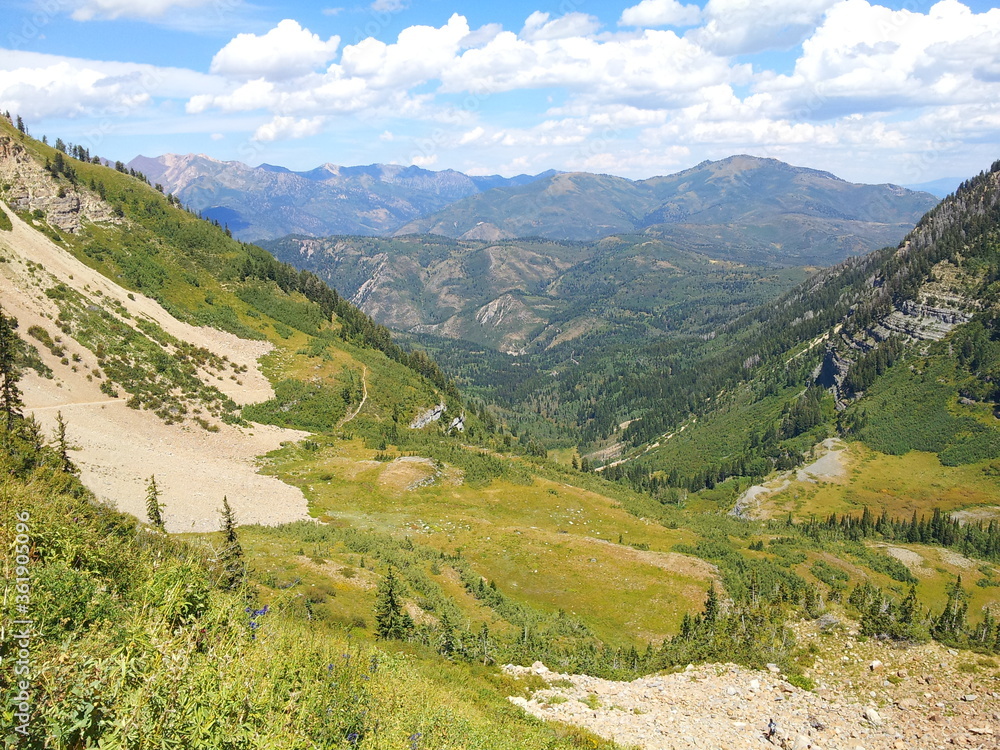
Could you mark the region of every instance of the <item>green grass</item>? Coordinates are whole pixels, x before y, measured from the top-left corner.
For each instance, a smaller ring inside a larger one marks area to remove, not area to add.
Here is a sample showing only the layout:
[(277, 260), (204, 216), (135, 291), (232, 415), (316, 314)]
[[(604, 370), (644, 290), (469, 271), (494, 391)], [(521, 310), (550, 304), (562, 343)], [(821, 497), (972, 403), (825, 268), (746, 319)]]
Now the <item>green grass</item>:
[[(674, 545), (695, 539), (690, 532), (642, 521), (615, 500), (590, 490), (538, 477), (531, 481), (495, 478), (488, 482), (466, 482), (460, 462), (379, 462), (372, 460), (376, 451), (357, 441), (323, 441), (318, 452), (290, 446), (270, 455), (268, 471), (304, 490), (312, 513), (326, 522), (405, 537), (450, 555), (460, 552), (479, 574), (497, 582), (502, 592), (550, 614), (562, 609), (585, 623), (612, 645), (659, 639), (675, 631), (684, 612), (701, 605), (711, 571), (702, 562), (668, 554)], [(526, 468), (516, 459), (492, 458), (515, 475), (528, 476)], [(609, 587), (615, 589), (616, 606), (606, 606)], [(628, 545), (649, 546), (649, 554)]]
[(798, 519), (807, 519), (811, 516), (826, 517), (835, 512), (859, 514), (866, 506), (878, 515), (884, 510), (892, 516), (909, 517), (915, 512), (929, 515), (935, 507), (950, 511), (1000, 504), (1000, 487), (994, 475), (996, 460), (956, 466), (943, 466), (937, 455), (929, 452), (911, 451), (901, 455), (889, 455), (875, 451), (856, 441), (845, 450), (846, 474), (839, 479), (815, 483), (794, 481), (788, 488), (766, 499), (763, 507), (766, 514), (777, 518), (791, 511)]

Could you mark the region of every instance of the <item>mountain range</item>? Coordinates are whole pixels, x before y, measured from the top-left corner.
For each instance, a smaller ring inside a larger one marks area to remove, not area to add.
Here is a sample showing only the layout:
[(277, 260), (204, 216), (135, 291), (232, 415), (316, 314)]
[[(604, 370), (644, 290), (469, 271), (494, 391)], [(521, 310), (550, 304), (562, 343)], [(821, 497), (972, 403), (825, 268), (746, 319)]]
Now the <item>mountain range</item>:
[(470, 176), (451, 170), (435, 172), (416, 167), (378, 164), (350, 167), (325, 164), (301, 173), (265, 163), (254, 168), (237, 161), (219, 161), (204, 155), (166, 155), (154, 158), (138, 156), (128, 164), (202, 215), (228, 227), (235, 236), (249, 240), (269, 239), (295, 233), (319, 236), (334, 234), (378, 235), (391, 233), (407, 222), (440, 209), (467, 196), (500, 186), (518, 186), (552, 173), (506, 178), (498, 176)]
[(456, 239), (490, 241), (529, 237), (563, 241), (591, 241), (615, 234), (646, 234), (690, 251), (759, 264), (824, 265), (898, 241), (919, 217), (937, 202), (934, 196), (891, 185), (872, 186), (849, 183), (825, 172), (792, 166), (776, 160), (741, 155), (701, 164), (677, 174), (638, 181), (608, 175), (548, 172), (511, 178), (469, 176), (450, 170), (441, 172), (391, 165), (340, 167), (328, 164), (303, 173), (266, 165), (252, 168), (238, 162), (219, 162), (204, 156), (167, 155), (156, 158), (138, 157), (129, 164), (203, 216), (218, 221), (244, 240), (266, 240), (292, 234), (307, 236), (435, 234)]

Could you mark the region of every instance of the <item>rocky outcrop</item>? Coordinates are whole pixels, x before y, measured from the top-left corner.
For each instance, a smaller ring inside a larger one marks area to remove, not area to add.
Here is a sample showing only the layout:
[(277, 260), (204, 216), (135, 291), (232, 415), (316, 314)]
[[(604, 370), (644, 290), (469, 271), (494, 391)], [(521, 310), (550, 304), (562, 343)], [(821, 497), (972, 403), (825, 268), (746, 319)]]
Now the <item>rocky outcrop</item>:
[(926, 341), (931, 340), (935, 341), (943, 338), (957, 325), (969, 322), (972, 317), (959, 310), (943, 307), (936, 307), (919, 303), (912, 300), (904, 300), (900, 306), (873, 328), (872, 334), (881, 341), (894, 334), (900, 334), (916, 340)]
[(409, 425), (410, 429), (420, 429), (436, 421), (440, 420), (447, 408), (445, 403), (441, 402), (440, 404), (419, 414)]
[[(88, 190), (63, 179), (56, 179), (27, 153), (24, 147), (13, 138), (0, 136), (0, 197), (14, 210), (20, 212), (41, 211), (46, 223), (62, 232), (79, 233), (84, 221), (104, 223), (119, 221), (106, 204)], [(68, 163), (75, 161), (67, 157)]]

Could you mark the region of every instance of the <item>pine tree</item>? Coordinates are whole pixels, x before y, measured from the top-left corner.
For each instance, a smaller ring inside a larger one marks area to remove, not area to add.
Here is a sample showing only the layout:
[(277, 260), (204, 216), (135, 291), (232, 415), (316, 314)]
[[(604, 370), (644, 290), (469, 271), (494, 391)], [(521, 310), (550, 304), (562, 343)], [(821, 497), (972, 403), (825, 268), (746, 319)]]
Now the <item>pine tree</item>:
[(20, 377), (20, 371), (17, 361), (17, 345), (18, 339), (15, 332), (16, 320), (8, 317), (0, 309), (0, 407), (6, 416), (6, 426), (8, 430), (12, 430), (15, 419), (22, 416), (23, 402), (21, 392), (17, 384)]
[(235, 516), (229, 504), (228, 499), (224, 496), (222, 509), (219, 511), (222, 518), (222, 530), (224, 534), (224, 545), (219, 557), (223, 570), (221, 585), (225, 588), (231, 590), (237, 589), (244, 583), (246, 575), (246, 568), (243, 551), (236, 532), (236, 523)]
[(718, 617), (720, 609), (717, 592), (713, 581), (710, 586), (707, 595), (703, 617), (703, 622), (710, 626), (714, 624)]
[(60, 410), (56, 419), (56, 447), (59, 454), (61, 465), (61, 469), (65, 474), (76, 475), (78, 472), (77, 468), (71, 460), (68, 453), (70, 446), (67, 436), (67, 425)]
[(386, 575), (379, 584), (374, 609), (377, 637), (388, 640), (405, 640), (415, 627), (410, 615), (403, 608), (402, 589), (401, 583), (397, 577), (394, 569), (391, 565)]
[(447, 610), (441, 613), (440, 628), (441, 632), (438, 650), (442, 655), (449, 655), (455, 652), (456, 648), (455, 627)]
[(165, 526), (161, 511), (165, 507), (160, 501), (160, 493), (155, 480), (155, 475), (152, 475), (147, 486), (146, 507), (147, 517), (151, 525), (162, 531), (165, 530)]

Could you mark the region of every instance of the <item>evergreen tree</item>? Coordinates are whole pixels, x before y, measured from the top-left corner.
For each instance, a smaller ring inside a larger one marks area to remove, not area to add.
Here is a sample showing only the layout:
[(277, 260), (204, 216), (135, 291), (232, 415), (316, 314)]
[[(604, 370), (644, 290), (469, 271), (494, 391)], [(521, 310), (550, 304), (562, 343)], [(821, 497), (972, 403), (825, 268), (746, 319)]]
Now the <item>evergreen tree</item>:
[(405, 640), (414, 629), (413, 620), (403, 607), (402, 585), (396, 575), (394, 567), (390, 566), (386, 575), (379, 584), (374, 609), (377, 637), (388, 640)]
[(225, 588), (231, 590), (237, 589), (244, 583), (246, 575), (246, 565), (244, 559), (244, 554), (236, 532), (237, 521), (225, 495), (220, 513), (222, 520), (222, 530), (224, 534), (224, 545), (219, 557), (223, 570), (221, 585)]
[(944, 609), (933, 625), (932, 633), (935, 639), (947, 642), (953, 642), (963, 634), (965, 627), (965, 622), (968, 606), (967, 595), (962, 586), (962, 578), (958, 576), (956, 582), (949, 588), (947, 601)]
[(447, 610), (442, 613), (440, 624), (440, 638), (438, 652), (444, 655), (450, 655), (454, 653), (456, 649), (455, 627)]
[(17, 384), (20, 377), (20, 371), (17, 360), (18, 346), (18, 340), (15, 329), (17, 323), (14, 318), (5, 316), (0, 309), (0, 407), (6, 416), (6, 426), (8, 430), (12, 429), (16, 418), (21, 417), (23, 406), (22, 394)]
[(64, 473), (76, 476), (77, 472), (77, 468), (70, 459), (68, 453), (70, 446), (67, 436), (67, 425), (60, 410), (56, 419), (56, 447), (59, 454), (61, 469)]
[(720, 609), (717, 592), (713, 581), (708, 591), (703, 616), (703, 622), (709, 626), (713, 625), (718, 618)]
[[(165, 530), (165, 526), (161, 511), (165, 507), (160, 501), (160, 493), (155, 480), (155, 475), (152, 475), (147, 486), (146, 505), (147, 517), (151, 525), (162, 531)], [(224, 500), (225, 506), (229, 504)]]

